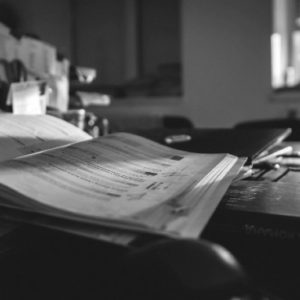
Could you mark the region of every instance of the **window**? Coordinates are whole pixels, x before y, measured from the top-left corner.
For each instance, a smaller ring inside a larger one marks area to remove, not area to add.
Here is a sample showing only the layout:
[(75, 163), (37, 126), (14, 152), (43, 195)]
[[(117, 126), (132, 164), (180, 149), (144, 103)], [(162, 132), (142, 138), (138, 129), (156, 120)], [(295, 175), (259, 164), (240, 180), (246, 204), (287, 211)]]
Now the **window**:
[(300, 88), (300, 0), (273, 0), (273, 32), (271, 37), (272, 77), (272, 86), (274, 89), (283, 88)]
[(106, 88), (117, 97), (150, 96), (181, 96), (181, 64), (180, 41), (180, 0), (150, 0), (128, 0), (124, 1), (114, 0), (105, 0), (97, 1), (89, 0), (87, 1), (72, 1), (74, 19), (73, 28), (74, 52), (75, 64), (97, 68), (98, 75), (96, 82), (100, 89)]

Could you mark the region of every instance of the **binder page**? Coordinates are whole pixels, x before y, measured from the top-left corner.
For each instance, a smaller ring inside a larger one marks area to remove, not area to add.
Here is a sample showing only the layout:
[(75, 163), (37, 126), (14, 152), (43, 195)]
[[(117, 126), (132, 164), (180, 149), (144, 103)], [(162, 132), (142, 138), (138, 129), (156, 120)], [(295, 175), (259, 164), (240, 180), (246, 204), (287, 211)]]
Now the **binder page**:
[[(143, 220), (138, 216), (141, 212), (158, 206), (162, 203), (169, 203), (173, 207), (177, 205), (174, 199), (192, 189), (197, 185), (197, 190), (201, 195), (201, 189), (207, 190), (210, 178), (215, 179), (211, 174), (220, 172), (215, 167), (226, 158), (230, 159), (224, 154), (202, 154), (190, 153), (166, 147), (141, 137), (124, 133), (118, 133), (88, 141), (14, 160), (6, 161), (0, 165), (0, 183), (16, 191), (33, 201), (24, 201), (19, 197), (14, 197), (14, 201), (20, 205), (38, 209), (42, 207), (47, 209), (54, 208), (61, 211), (74, 213), (84, 217), (98, 218), (102, 220), (122, 220), (143, 223)], [(155, 223), (150, 225), (147, 219), (147, 225), (155, 228)], [(235, 162), (236, 158), (230, 156), (231, 162)], [(203, 179), (203, 186), (199, 184)]]
[(73, 125), (65, 121), (55, 117), (47, 115), (17, 115), (2, 113), (4, 114), (0, 114), (0, 162), (5, 160), (51, 148), (85, 140), (92, 139), (89, 135)]

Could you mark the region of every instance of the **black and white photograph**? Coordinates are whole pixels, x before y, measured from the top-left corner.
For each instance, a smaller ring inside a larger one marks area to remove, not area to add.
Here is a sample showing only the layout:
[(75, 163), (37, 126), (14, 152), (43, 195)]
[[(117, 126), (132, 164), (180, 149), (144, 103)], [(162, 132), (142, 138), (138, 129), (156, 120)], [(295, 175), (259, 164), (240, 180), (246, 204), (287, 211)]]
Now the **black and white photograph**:
[(300, 300), (300, 14), (300, 0), (34, 0), (0, 0), (0, 300), (284, 300)]

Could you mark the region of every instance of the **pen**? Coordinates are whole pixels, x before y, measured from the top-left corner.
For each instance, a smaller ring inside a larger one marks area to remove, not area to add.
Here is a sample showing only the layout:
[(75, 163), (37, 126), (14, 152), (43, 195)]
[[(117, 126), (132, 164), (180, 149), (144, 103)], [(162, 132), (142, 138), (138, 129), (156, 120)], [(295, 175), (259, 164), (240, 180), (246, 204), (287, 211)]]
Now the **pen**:
[(187, 134), (180, 134), (178, 135), (170, 135), (166, 137), (165, 138), (165, 142), (166, 144), (170, 144), (186, 142), (191, 140), (191, 136)]
[(295, 151), (289, 154), (283, 154), (282, 157), (287, 158), (300, 158), (300, 151)]

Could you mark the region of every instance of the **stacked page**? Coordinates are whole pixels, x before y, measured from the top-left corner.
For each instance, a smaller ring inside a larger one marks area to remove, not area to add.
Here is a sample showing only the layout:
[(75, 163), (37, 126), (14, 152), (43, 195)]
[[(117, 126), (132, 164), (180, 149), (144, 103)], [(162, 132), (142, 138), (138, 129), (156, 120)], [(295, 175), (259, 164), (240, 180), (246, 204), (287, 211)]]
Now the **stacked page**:
[[(13, 115), (9, 113), (0, 113), (0, 162), (6, 160), (52, 148), (80, 141), (91, 139), (91, 136), (74, 126), (62, 120), (46, 115), (35, 115), (31, 116), (27, 115)], [(16, 228), (17, 224), (5, 221), (6, 220), (0, 220), (0, 237), (8, 234)]]
[[(75, 139), (59, 136), (58, 132), (53, 135), (54, 149), (39, 152), (3, 161), (0, 165), (0, 193), (1, 205), (14, 208), (26, 212), (36, 212), (43, 215), (65, 220), (69, 220), (83, 224), (91, 224), (106, 228), (124, 229), (134, 232), (145, 232), (178, 237), (197, 238), (205, 226), (232, 180), (238, 172), (243, 162), (236, 157), (226, 154), (196, 154), (173, 149), (135, 135), (124, 133), (117, 133), (94, 139), (85, 134), (76, 136), (77, 128), (66, 130)], [(60, 122), (64, 121), (47, 117), (47, 121)], [(28, 143), (35, 146), (42, 150), (38, 143)], [(64, 139), (66, 146), (56, 142)], [(49, 145), (52, 139), (40, 143)], [(54, 129), (62, 129), (57, 123)]]
[(0, 161), (6, 160), (48, 149), (76, 142), (91, 139), (92, 137), (78, 128), (60, 119), (47, 115), (14, 115), (6, 113), (0, 113)]

